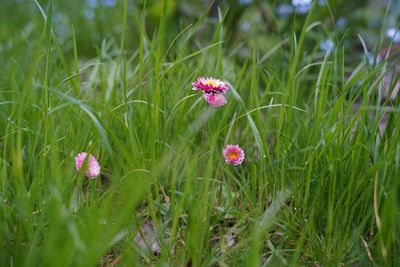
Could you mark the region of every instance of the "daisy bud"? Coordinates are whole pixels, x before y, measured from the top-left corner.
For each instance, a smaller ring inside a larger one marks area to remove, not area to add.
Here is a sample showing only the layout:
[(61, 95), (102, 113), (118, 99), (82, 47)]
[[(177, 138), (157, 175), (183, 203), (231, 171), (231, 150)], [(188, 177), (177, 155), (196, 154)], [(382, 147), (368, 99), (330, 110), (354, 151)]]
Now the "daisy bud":
[[(93, 179), (100, 175), (100, 166), (97, 160), (93, 155), (89, 155), (88, 164), (87, 162), (87, 167), (84, 174), (85, 174), (86, 177), (89, 177)], [(86, 152), (80, 152), (75, 158), (75, 159), (76, 170), (79, 172), (83, 165), (85, 161), (87, 154)]]
[(203, 96), (206, 101), (209, 105), (211, 107), (217, 108), (222, 106), (226, 104), (227, 102), (223, 94), (217, 93), (205, 93)]

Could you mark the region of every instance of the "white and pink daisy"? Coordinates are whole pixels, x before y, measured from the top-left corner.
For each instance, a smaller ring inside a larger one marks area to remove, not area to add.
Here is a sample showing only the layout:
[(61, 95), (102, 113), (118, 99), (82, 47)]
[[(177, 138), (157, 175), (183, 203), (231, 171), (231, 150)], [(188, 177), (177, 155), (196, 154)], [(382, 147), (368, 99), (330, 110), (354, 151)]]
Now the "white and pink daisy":
[(232, 165), (238, 165), (242, 163), (245, 157), (245, 154), (242, 148), (241, 149), (239, 145), (227, 145), (223, 151), (223, 155), (224, 157), (226, 162)]
[[(93, 179), (100, 175), (100, 166), (97, 160), (94, 156), (90, 154), (88, 160), (86, 169), (84, 173), (86, 177), (89, 177)], [(81, 152), (75, 157), (75, 161), (76, 169), (79, 172), (84, 164), (87, 154), (86, 152)]]
[(211, 107), (217, 108), (222, 106), (226, 104), (228, 102), (227, 101), (224, 95), (229, 89), (227, 83), (221, 80), (210, 77), (199, 77), (196, 81), (192, 83), (193, 87), (193, 90), (200, 90), (203, 92), (203, 96), (205, 100), (209, 105)]
[(223, 93), (227, 92), (229, 88), (228, 87), (227, 83), (221, 80), (210, 77), (199, 77), (196, 81), (192, 83), (193, 89), (194, 90), (201, 90), (205, 93)]

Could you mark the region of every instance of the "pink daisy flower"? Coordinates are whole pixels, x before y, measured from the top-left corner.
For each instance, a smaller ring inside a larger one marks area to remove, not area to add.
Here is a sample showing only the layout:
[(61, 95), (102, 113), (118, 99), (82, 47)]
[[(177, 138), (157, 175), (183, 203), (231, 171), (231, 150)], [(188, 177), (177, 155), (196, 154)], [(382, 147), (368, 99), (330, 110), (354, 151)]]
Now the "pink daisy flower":
[(226, 82), (210, 77), (199, 77), (196, 81), (192, 83), (193, 87), (193, 90), (201, 90), (205, 93), (212, 93), (210, 92), (219, 93), (224, 93), (228, 91), (228, 86)]
[[(87, 168), (85, 171), (85, 176), (93, 179), (100, 175), (100, 166), (97, 160), (93, 155), (89, 155), (89, 159), (87, 164)], [(86, 152), (80, 152), (75, 158), (76, 171), (77, 170), (79, 172), (83, 165), (85, 161), (87, 154)]]
[(204, 93), (203, 96), (207, 103), (212, 107), (213, 107), (217, 108), (222, 106), (226, 104), (227, 102), (223, 94), (219, 93)]
[(239, 147), (239, 145), (227, 145), (223, 151), (223, 155), (225, 159), (226, 162), (232, 165), (238, 165), (242, 163), (245, 157), (245, 154), (242, 148)]

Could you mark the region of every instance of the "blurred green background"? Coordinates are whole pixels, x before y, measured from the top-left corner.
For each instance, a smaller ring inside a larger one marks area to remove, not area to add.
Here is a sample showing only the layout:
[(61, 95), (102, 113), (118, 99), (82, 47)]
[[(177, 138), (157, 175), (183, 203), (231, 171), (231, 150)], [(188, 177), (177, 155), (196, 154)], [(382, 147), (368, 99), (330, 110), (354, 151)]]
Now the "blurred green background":
[[(209, 9), (208, 17), (202, 31), (203, 35), (212, 35), (216, 20), (223, 15), (228, 46), (237, 49), (238, 60), (243, 56), (248, 56), (253, 47), (264, 54), (281, 41), (283, 37), (291, 35), (290, 30), (293, 26), (299, 30), (307, 16), (307, 12), (299, 13), (295, 11), (291, 1), (222, 0), (211, 1), (207, 0), (184, 1), (168, 0), (168, 25), (166, 34), (167, 40), (172, 41), (182, 29), (194, 22)], [(312, 20), (321, 22), (322, 27), (317, 27), (312, 33), (315, 37), (315, 43), (325, 38), (339, 38), (331, 35), (338, 33), (346, 34), (345, 52), (350, 56), (358, 56), (353, 52), (362, 50), (357, 34), (361, 35), (369, 47), (374, 47), (380, 38), (384, 39), (386, 29), (397, 26), (400, 10), (400, 0), (391, 1), (387, 0), (377, 1), (356, 0), (352, 1), (340, 0), (317, 0), (314, 4), (314, 9), (312, 13)], [(105, 40), (119, 40), (122, 29), (123, 0), (82, 0), (78, 1), (62, 0), (55, 0), (53, 20), (55, 33), (63, 45), (65, 54), (72, 53), (72, 31), (75, 30), (80, 57), (92, 57), (98, 55), (98, 49)], [(0, 0), (0, 38), (1, 52), (5, 55), (10, 44), (10, 36), (22, 38), (40, 34), (43, 29), (36, 27), (42, 18), (35, 0)], [(148, 1), (140, 0), (128, 1), (127, 48), (134, 50), (138, 44), (138, 32), (135, 16), (146, 21), (146, 29), (150, 37), (157, 29), (163, 6), (163, 1), (152, 0)], [(49, 1), (45, 0), (38, 0), (39, 4), (46, 10)], [(197, 38), (198, 42), (203, 39)]]

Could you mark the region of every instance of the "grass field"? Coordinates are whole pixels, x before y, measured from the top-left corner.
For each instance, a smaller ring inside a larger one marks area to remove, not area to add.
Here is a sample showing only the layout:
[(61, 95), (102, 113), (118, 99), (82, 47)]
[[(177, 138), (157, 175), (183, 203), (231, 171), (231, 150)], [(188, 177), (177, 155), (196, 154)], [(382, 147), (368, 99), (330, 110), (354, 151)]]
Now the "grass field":
[[(180, 26), (179, 30), (170, 29), (167, 5), (162, 3), (160, 17), (152, 32), (148, 28), (145, 9), (128, 10), (129, 1), (119, 1), (113, 19), (115, 33), (88, 48), (81, 47), (79, 35), (91, 34), (89, 30), (82, 32), (80, 24), (69, 25), (70, 36), (63, 38), (55, 31), (54, 11), (58, 1), (32, 1), (30, 23), (20, 22), (17, 14), (9, 23), (2, 19), (0, 34), (0, 218), (0, 266), (133, 266), (146, 265), (175, 266), (393, 266), (400, 261), (400, 219), (399, 215), (400, 163), (399, 99), (383, 98), (384, 79), (397, 61), (388, 55), (378, 63), (377, 56), (370, 62), (362, 55), (348, 59), (349, 50), (344, 46), (348, 33), (333, 35), (335, 49), (324, 52), (320, 50), (321, 35), (314, 34), (328, 28), (310, 15), (304, 16), (296, 31), (287, 31), (264, 53), (254, 46), (247, 46), (247, 54), (239, 56), (243, 43), (229, 43), (224, 21), (229, 11), (220, 9), (218, 15), (210, 18), (208, 10), (203, 10), (200, 17)], [(209, 107), (199, 91), (192, 90), (192, 84), (199, 76), (210, 76), (226, 81), (229, 86), (226, 105), (219, 108)], [(75, 169), (75, 156), (83, 150), (95, 156), (101, 167), (101, 176), (91, 179)], [(245, 152), (245, 161), (236, 167), (226, 163), (222, 151), (227, 144), (238, 144)], [(399, 74), (386, 90), (393, 91), (399, 78)], [(376, 55), (382, 44), (378, 41), (372, 52)], [(382, 118), (387, 119), (386, 129), (382, 128)], [(365, 43), (361, 35), (356, 42)]]

